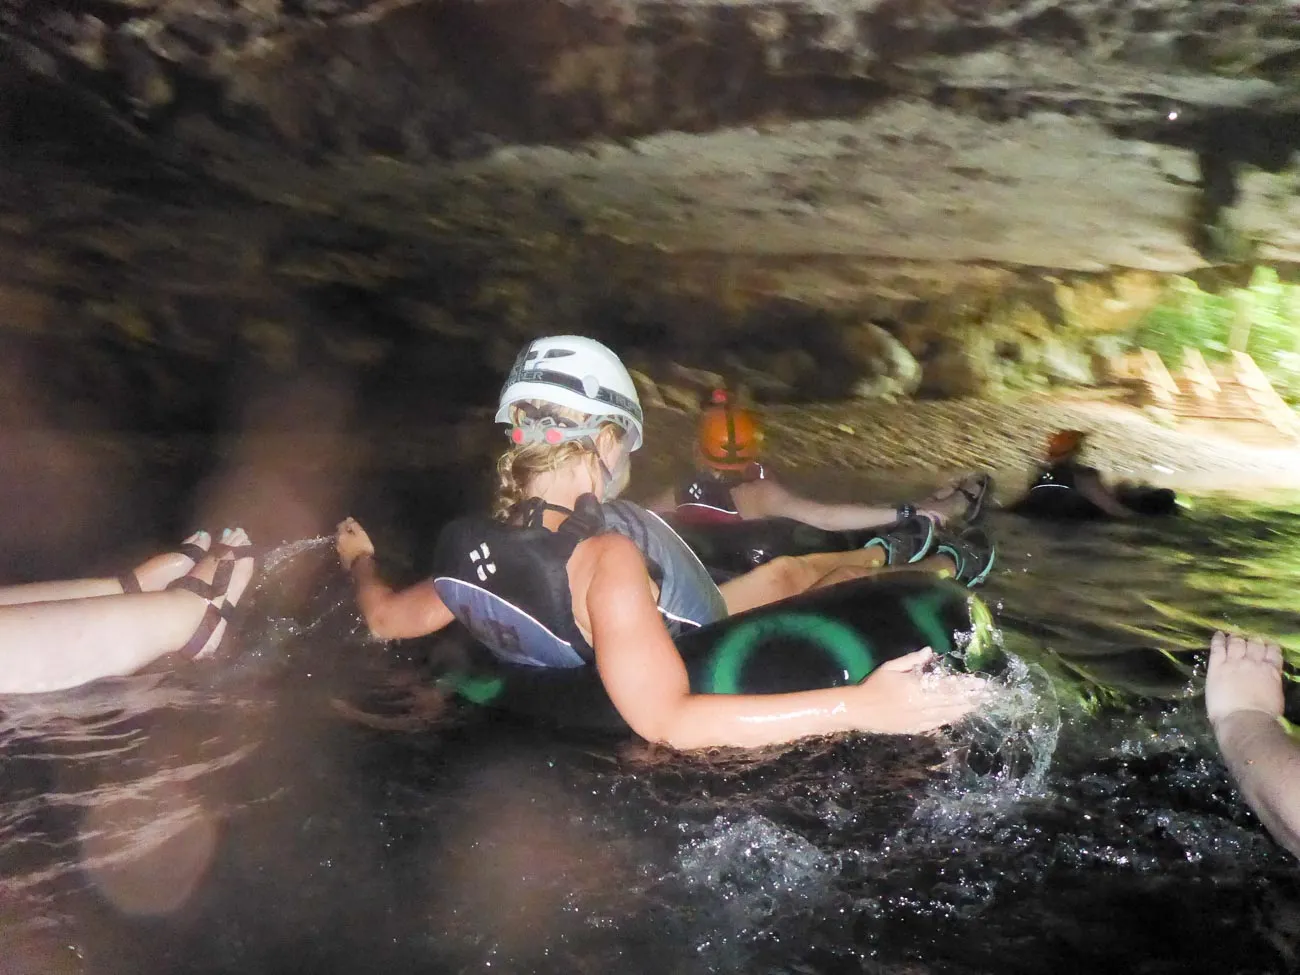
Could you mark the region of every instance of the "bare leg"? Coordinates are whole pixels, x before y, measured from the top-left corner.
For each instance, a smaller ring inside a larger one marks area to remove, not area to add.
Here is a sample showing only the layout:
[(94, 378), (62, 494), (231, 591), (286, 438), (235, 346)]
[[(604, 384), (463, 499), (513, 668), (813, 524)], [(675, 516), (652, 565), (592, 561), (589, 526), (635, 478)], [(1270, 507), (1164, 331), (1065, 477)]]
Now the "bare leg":
[(901, 571), (923, 571), (952, 576), (956, 571), (956, 565), (947, 556), (934, 556), (906, 566), (888, 567), (884, 565), (885, 555), (878, 547), (838, 553), (818, 553), (802, 556), (777, 558), (721, 585), (720, 589), (730, 615), (796, 595), (809, 590), (853, 579)]
[[(0, 606), (0, 694), (49, 692), (73, 687), (105, 677), (127, 675), (184, 646), (197, 629), (208, 607), (208, 601), (188, 591), (172, 590)], [(252, 559), (243, 559), (236, 565), (226, 598), (238, 600), (253, 571)], [(188, 574), (204, 582), (212, 582), (219, 558), (207, 557)], [(224, 634), (225, 622), (220, 623), (200, 655), (210, 652)]]
[[(122, 594), (124, 590), (118, 578), (95, 578), (89, 579), (44, 582), (0, 588), (0, 606), (86, 598)], [(169, 552), (152, 557), (133, 571), (144, 592), (161, 591), (171, 582), (191, 571), (195, 565), (193, 559), (180, 552)], [(207, 532), (200, 531), (184, 541), (205, 550), (209, 547), (210, 539)]]

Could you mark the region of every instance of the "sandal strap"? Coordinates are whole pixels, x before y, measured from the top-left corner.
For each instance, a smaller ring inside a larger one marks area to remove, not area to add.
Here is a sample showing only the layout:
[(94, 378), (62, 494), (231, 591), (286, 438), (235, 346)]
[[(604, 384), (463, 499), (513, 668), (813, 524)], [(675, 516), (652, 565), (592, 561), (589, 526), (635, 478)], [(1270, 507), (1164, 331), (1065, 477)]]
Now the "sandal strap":
[(205, 610), (204, 616), (189, 641), (175, 652), (185, 658), (191, 659), (201, 651), (223, 619), (223, 614), (216, 606), (209, 603)]
[(210, 602), (224, 595), (228, 587), (233, 574), (234, 562), (230, 560), (222, 560), (218, 565), (212, 583), (207, 583), (191, 576), (182, 576), (166, 586), (167, 590), (183, 590), (193, 593)]
[[(218, 564), (212, 584), (208, 584), (189, 576), (182, 577), (167, 587), (191, 591), (208, 601), (203, 616), (191, 639), (175, 653), (187, 659), (193, 659), (206, 645), (217, 628), (223, 621), (231, 625), (238, 607), (237, 601), (226, 598), (219, 607), (213, 601), (226, 595), (236, 563), (236, 559), (222, 559)], [(245, 545), (232, 547), (222, 546), (226, 550), (235, 552), (252, 547)]]
[[(993, 479), (987, 472), (979, 472), (958, 482), (957, 490), (966, 498), (968, 505), (966, 517), (969, 522), (976, 522), (983, 511), (983, 507), (988, 498), (989, 493), (993, 488)], [(978, 487), (973, 491), (967, 489), (964, 485), (967, 479), (978, 482)]]
[(969, 588), (984, 582), (996, 560), (996, 544), (988, 535), (987, 549), (962, 536), (941, 540), (936, 546), (935, 552), (952, 558), (956, 566), (955, 580)]
[(118, 576), (117, 580), (122, 588), (123, 593), (130, 594), (143, 592), (142, 587), (134, 571), (129, 571)]
[(212, 547), (211, 554), (221, 557), (228, 554), (233, 555), (235, 559), (238, 559), (251, 556), (253, 553), (254, 546), (251, 542), (238, 545), (231, 545), (220, 542), (215, 542)]
[(176, 551), (180, 554), (188, 558), (196, 564), (208, 555), (209, 551), (194, 543), (184, 543), (177, 547)]

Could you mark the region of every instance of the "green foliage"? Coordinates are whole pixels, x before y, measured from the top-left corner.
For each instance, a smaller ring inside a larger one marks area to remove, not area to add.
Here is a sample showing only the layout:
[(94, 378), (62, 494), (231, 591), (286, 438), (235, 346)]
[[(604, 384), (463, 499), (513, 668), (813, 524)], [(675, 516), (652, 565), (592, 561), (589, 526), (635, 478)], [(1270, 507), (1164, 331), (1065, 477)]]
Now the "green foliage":
[(1274, 268), (1261, 266), (1255, 269), (1248, 287), (1228, 289), (1218, 295), (1202, 291), (1193, 280), (1176, 276), (1171, 282), (1164, 300), (1147, 314), (1139, 324), (1135, 337), (1140, 345), (1153, 349), (1172, 367), (1181, 362), (1184, 347), (1197, 347), (1208, 361), (1226, 359), (1231, 349), (1245, 337), (1245, 351), (1252, 355), (1282, 396), (1294, 403), (1300, 403), (1300, 285), (1283, 283)]

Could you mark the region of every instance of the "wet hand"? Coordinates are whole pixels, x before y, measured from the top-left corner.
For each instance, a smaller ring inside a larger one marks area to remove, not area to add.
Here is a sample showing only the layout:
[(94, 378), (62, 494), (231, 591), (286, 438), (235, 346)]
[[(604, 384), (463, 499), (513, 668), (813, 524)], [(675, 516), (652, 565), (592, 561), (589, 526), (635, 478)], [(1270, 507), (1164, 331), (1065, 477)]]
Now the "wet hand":
[(1284, 706), (1282, 683), (1282, 653), (1277, 643), (1217, 631), (1212, 639), (1206, 682), (1206, 710), (1211, 723), (1216, 724), (1233, 713), (1247, 711), (1260, 711), (1274, 718), (1282, 714)]
[(957, 722), (975, 709), (987, 696), (990, 687), (986, 679), (972, 675), (954, 674), (932, 669), (939, 657), (928, 647), (880, 665), (860, 686), (870, 708), (864, 729), (883, 733), (918, 734)]
[(375, 550), (370, 538), (360, 524), (350, 516), (337, 525), (336, 552), (345, 571), (349, 571), (356, 559), (365, 556), (374, 556)]

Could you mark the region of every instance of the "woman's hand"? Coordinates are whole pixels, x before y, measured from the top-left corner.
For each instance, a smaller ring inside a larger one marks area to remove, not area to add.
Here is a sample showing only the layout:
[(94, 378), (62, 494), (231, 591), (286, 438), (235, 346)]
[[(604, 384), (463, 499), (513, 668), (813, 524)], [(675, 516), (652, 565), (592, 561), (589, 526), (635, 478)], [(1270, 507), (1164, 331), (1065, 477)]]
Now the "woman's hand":
[(370, 538), (366, 532), (356, 520), (350, 517), (337, 524), (336, 550), (344, 571), (350, 571), (355, 560), (364, 556), (374, 556), (375, 550)]
[(926, 670), (938, 657), (929, 647), (882, 664), (858, 688), (864, 709), (863, 730), (881, 733), (917, 734), (955, 723), (975, 709), (987, 695), (988, 681), (981, 677)]

